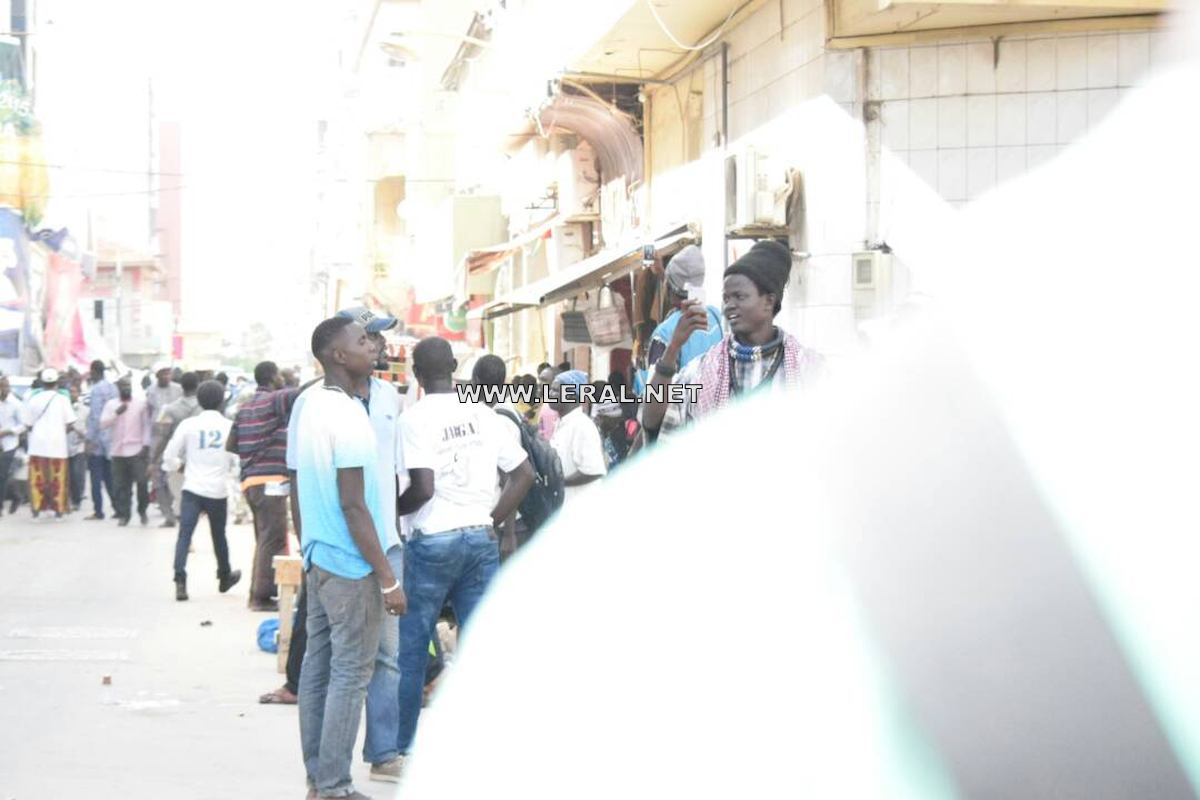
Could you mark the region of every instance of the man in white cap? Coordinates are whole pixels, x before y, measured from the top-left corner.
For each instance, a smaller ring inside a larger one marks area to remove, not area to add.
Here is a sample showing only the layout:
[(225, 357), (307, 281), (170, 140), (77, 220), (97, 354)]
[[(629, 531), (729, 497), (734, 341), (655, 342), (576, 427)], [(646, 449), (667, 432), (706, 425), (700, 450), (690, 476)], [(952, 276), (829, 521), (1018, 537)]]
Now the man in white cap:
[(52, 368), (46, 368), (40, 374), (41, 386), (33, 391), (25, 406), (26, 424), (28, 429), (29, 489), (32, 512), (35, 518), (43, 511), (53, 511), (59, 519), (68, 511), (68, 458), (69, 454), (68, 433), (77, 418), (69, 397), (58, 391), (59, 372)]
[[(163, 410), (183, 396), (183, 387), (178, 383), (172, 381), (172, 370), (170, 364), (162, 363), (155, 366), (155, 382), (146, 390), (146, 398), (149, 409), (147, 420), (147, 432), (146, 439), (150, 444), (152, 454), (160, 452), (167, 442), (159, 441), (164, 429), (157, 425)], [(173, 495), (166, 474), (154, 458), (147, 458), (148, 468), (147, 480), (153, 487), (156, 501), (164, 517), (163, 528), (173, 528), (176, 524)]]
[[(648, 384), (656, 363), (665, 352), (682, 317), (682, 305), (689, 299), (688, 288), (693, 287), (702, 288), (704, 283), (705, 265), (701, 251), (696, 245), (688, 245), (671, 258), (666, 266), (666, 295), (672, 311), (655, 329), (651, 337), (646, 356), (646, 373), (641, 376), (643, 385)], [(705, 353), (723, 338), (722, 315), (718, 309), (708, 303), (706, 307), (708, 318), (708, 330), (697, 330), (690, 335), (680, 352), (679, 368)]]

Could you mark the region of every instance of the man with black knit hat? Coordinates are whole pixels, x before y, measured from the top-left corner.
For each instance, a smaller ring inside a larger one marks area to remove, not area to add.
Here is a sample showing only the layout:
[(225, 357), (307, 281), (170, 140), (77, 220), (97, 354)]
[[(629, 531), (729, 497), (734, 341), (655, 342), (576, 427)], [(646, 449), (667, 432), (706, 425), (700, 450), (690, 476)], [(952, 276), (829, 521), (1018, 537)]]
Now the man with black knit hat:
[(771, 239), (757, 242), (748, 253), (724, 271), (723, 311), (731, 332), (701, 357), (681, 367), (679, 354), (691, 335), (709, 325), (706, 310), (696, 301), (686, 302), (681, 318), (662, 357), (657, 361), (649, 387), (663, 387), (671, 382), (702, 387), (695, 399), (685, 396), (682, 402), (672, 403), (657, 399), (648, 390), (642, 412), (644, 429), (652, 436), (675, 430), (728, 404), (735, 397), (764, 389), (807, 386), (819, 377), (825, 360), (818, 353), (801, 345), (794, 337), (775, 326), (774, 319), (780, 310), (791, 267), (791, 253), (785, 245)]

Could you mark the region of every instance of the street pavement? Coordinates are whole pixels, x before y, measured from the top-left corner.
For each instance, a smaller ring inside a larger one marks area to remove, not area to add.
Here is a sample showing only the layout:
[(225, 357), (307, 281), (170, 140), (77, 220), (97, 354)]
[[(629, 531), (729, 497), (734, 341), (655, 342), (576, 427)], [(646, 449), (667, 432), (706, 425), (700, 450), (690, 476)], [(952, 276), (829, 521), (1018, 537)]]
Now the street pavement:
[[(117, 527), (115, 521), (84, 521), (81, 512), (65, 519), (31, 519), (27, 508), (0, 519), (0, 800), (95, 798), (198, 800), (301, 800), (306, 792), (300, 754), (296, 706), (259, 706), (257, 696), (282, 684), (275, 656), (257, 649), (256, 629), (269, 616), (246, 609), (253, 538), (250, 526), (232, 527), (229, 534), (233, 565), (243, 571), (243, 581), (223, 596), (217, 592), (216, 566), (205, 518), (200, 521), (189, 562), (189, 602), (175, 602), (171, 567), (176, 531), (156, 527), (162, 521), (152, 510), (150, 526)], [(377, 799), (392, 797), (393, 786), (368, 782), (358, 747), (353, 774), (358, 789)]]

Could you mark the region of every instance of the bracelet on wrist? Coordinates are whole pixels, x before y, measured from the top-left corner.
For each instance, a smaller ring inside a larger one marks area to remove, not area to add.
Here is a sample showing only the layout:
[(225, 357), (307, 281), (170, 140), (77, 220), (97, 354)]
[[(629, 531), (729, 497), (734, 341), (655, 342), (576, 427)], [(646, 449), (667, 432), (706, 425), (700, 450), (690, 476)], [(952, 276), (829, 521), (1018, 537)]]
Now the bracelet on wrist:
[(397, 579), (394, 585), (387, 589), (383, 589), (381, 590), (384, 595), (390, 594), (400, 588), (401, 588), (401, 583), (399, 579)]

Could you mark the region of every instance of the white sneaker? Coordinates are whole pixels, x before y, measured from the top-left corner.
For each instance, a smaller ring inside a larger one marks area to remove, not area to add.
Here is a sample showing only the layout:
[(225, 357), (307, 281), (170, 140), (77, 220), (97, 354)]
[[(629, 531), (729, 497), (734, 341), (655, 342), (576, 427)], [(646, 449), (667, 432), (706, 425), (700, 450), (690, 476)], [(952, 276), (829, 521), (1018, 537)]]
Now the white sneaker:
[(396, 783), (400, 781), (405, 759), (405, 756), (401, 755), (389, 761), (379, 764), (373, 764), (371, 767), (369, 777), (372, 781)]

